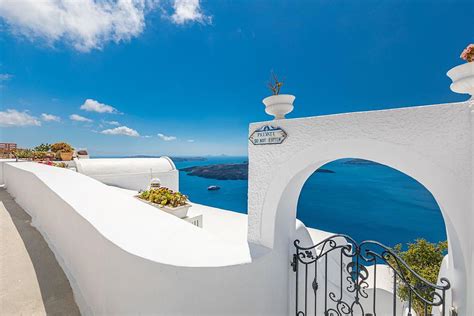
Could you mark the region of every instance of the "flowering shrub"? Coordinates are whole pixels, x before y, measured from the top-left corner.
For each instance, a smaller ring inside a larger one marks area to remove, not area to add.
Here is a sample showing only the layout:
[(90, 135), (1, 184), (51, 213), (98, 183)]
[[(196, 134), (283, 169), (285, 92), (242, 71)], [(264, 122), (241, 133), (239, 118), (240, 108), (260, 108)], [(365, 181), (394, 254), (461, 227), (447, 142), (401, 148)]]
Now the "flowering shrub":
[(468, 62), (473, 62), (474, 60), (474, 44), (469, 44), (463, 51), (461, 54), (460, 58)]
[(139, 198), (146, 200), (150, 202), (158, 204), (161, 206), (178, 207), (187, 204), (188, 199), (187, 196), (179, 192), (175, 192), (165, 187), (159, 187), (161, 188), (152, 189), (144, 191), (140, 193)]
[(45, 165), (57, 167), (62, 168), (66, 168), (68, 167), (66, 163), (62, 162), (57, 163), (50, 161), (38, 161), (38, 163), (45, 164)]

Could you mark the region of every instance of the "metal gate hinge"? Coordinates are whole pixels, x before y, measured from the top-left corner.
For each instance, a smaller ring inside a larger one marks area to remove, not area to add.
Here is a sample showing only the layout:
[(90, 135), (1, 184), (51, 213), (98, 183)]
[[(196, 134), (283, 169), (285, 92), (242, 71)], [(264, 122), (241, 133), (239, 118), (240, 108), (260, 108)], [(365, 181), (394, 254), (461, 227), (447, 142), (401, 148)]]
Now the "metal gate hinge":
[(293, 254), (293, 258), (291, 264), (290, 264), (292, 268), (293, 272), (296, 272), (297, 266), (297, 255), (295, 254)]

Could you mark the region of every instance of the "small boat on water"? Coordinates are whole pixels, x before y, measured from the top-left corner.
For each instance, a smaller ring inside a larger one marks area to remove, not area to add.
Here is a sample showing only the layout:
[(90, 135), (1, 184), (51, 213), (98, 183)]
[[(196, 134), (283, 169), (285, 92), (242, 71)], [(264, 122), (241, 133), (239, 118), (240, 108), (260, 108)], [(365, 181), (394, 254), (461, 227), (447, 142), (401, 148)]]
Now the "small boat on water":
[(221, 189), (219, 188), (221, 187), (214, 185), (212, 185), (208, 187), (208, 190), (213, 191)]

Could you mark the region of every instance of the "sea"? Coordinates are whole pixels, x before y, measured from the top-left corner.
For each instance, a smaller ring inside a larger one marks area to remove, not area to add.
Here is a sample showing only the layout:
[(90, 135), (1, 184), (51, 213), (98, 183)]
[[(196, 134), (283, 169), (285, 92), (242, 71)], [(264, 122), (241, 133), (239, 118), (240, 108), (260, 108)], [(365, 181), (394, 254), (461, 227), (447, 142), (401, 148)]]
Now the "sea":
[[(374, 163), (353, 163), (349, 160), (345, 159), (332, 162), (322, 167), (335, 173), (316, 172), (306, 182), (301, 192), (297, 208), (297, 216), (306, 226), (334, 233), (347, 234), (357, 241), (372, 240), (378, 241), (388, 246), (393, 246), (399, 243), (405, 246), (419, 238), (434, 242), (446, 240), (446, 230), (441, 212), (435, 200), (429, 191), (414, 179), (392, 168)], [(190, 201), (242, 213), (247, 213), (247, 180), (216, 180), (187, 175), (186, 172), (180, 171), (180, 191), (189, 196)], [(192, 166), (246, 162), (248, 157), (207, 157), (202, 161), (189, 161), (175, 162), (178, 169)], [(211, 185), (217, 185), (221, 189), (216, 191), (206, 190)]]

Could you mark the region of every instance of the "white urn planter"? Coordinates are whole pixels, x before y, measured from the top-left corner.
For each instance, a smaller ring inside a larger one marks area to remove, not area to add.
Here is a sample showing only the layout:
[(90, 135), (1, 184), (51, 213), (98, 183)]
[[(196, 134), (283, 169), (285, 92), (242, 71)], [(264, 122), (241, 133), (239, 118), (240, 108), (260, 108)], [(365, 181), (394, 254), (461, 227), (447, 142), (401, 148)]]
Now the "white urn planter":
[(280, 94), (278, 95), (274, 95), (267, 97), (262, 101), (266, 107), (265, 112), (270, 115), (273, 115), (275, 120), (284, 119), (286, 114), (292, 112), (294, 108), (293, 103), (295, 99), (295, 96), (286, 94)]
[(463, 64), (459, 65), (451, 69), (447, 72), (447, 76), (453, 81), (450, 87), (453, 92), (464, 94), (471, 94), (471, 99), (469, 100), (474, 100), (474, 62), (470, 62)]

